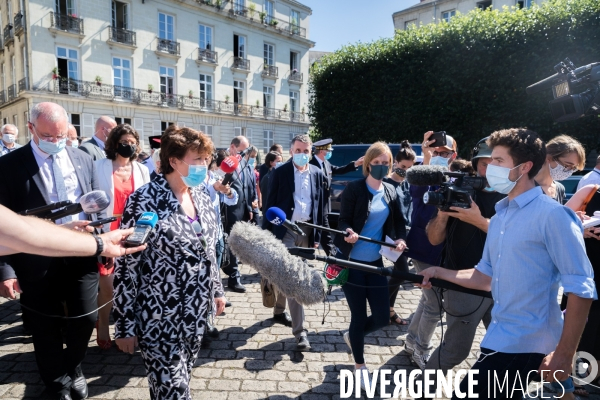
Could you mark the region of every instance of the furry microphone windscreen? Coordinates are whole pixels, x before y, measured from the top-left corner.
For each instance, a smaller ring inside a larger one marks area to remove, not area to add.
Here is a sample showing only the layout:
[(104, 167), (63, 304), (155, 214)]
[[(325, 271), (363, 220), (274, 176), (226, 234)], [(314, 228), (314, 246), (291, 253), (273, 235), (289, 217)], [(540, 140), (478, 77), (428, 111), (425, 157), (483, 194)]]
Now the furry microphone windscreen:
[(311, 268), (304, 260), (289, 253), (285, 245), (270, 232), (246, 222), (237, 222), (233, 227), (229, 236), (229, 245), (232, 252), (242, 263), (250, 266), (277, 287), (286, 297), (293, 298), (300, 304), (309, 305), (323, 302), (325, 295), (325, 286), (321, 272)]

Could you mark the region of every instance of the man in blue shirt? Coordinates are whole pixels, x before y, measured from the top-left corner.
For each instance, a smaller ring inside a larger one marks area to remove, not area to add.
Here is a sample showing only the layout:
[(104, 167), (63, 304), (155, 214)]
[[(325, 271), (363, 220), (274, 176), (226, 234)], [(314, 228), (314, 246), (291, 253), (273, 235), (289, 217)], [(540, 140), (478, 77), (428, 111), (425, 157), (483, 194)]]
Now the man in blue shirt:
[[(492, 160), (487, 169), (487, 178), (491, 189), (509, 196), (496, 204), (496, 215), (491, 219), (482, 259), (474, 269), (454, 271), (437, 267), (430, 268), (422, 272), (424, 289), (431, 287), (429, 280), (434, 277), (450, 281), (466, 287), (492, 291), (494, 302), (491, 323), (481, 344), (481, 356), (472, 369), (480, 371), (472, 391), (481, 398), (521, 398), (523, 394), (519, 388), (527, 389), (527, 384), (537, 370), (546, 382), (565, 381), (572, 371), (572, 362), (592, 301), (597, 298), (592, 267), (585, 253), (582, 225), (575, 213), (546, 196), (533, 179), (542, 166), (546, 155), (544, 142), (531, 130), (519, 128), (498, 131), (492, 134), (487, 142), (492, 151)], [(557, 301), (558, 289), (561, 283), (569, 297), (564, 320)], [(467, 392), (469, 382), (466, 378), (460, 385), (461, 392)], [(508, 383), (499, 388), (506, 376)], [(499, 377), (495, 384), (494, 373)]]

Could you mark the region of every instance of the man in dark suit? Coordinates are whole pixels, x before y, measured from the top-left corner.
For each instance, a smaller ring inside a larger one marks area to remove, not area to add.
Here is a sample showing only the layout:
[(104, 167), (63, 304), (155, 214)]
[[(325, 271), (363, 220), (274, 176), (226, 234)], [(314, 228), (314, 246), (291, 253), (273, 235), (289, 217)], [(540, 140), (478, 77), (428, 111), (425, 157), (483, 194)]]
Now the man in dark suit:
[[(288, 220), (295, 222), (300, 221), (323, 225), (324, 221), (324, 176), (320, 169), (309, 164), (312, 143), (308, 135), (296, 135), (292, 141), (290, 152), (292, 159), (269, 173), (269, 191), (265, 209), (277, 207), (284, 211)], [(291, 317), (285, 312), (286, 297), (276, 289), (276, 304), (274, 310), (274, 319), (292, 327), (292, 333), (296, 337), (298, 349), (303, 350), (310, 347), (306, 330), (303, 325), (304, 319), (304, 307), (291, 298), (287, 298)], [(288, 247), (311, 247), (318, 246), (320, 232), (310, 228), (302, 227), (306, 235), (302, 236), (288, 230), (283, 226), (275, 226), (269, 223), (266, 218), (263, 218), (263, 229), (269, 229)]]
[[(36, 359), (40, 374), (50, 393), (63, 400), (87, 398), (87, 384), (81, 370), (81, 365), (97, 316), (98, 267), (97, 257), (67, 258), (53, 258), (23, 254), (16, 254), (0, 258), (0, 293), (6, 293), (21, 290), (21, 303), (23, 307), (23, 317), (31, 328)], [(77, 149), (66, 146), (68, 126), (68, 116), (63, 108), (53, 103), (39, 103), (32, 108), (28, 125), (32, 140), (26, 145), (0, 158), (0, 167), (11, 174), (0, 174), (0, 203), (13, 211), (21, 211), (65, 200), (77, 202), (83, 194), (99, 188), (92, 158)], [(90, 218), (82, 213), (56, 222)], [(66, 311), (69, 321), (52, 316), (64, 316)], [(67, 348), (63, 350), (63, 327)]]
[[(363, 164), (363, 157), (342, 167), (335, 166), (331, 165), (328, 161), (332, 154), (332, 139), (324, 139), (314, 143), (314, 156), (310, 161), (311, 164), (321, 169), (324, 175), (324, 193), (325, 213), (324, 226), (329, 227), (328, 216), (330, 209), (330, 197), (332, 178), (333, 175), (342, 175), (354, 171)], [(323, 231), (321, 237), (321, 245), (324, 251), (329, 255), (333, 243), (330, 233)]]
[[(249, 165), (246, 159), (242, 159), (245, 154), (245, 150), (249, 147), (249, 143), (246, 137), (242, 136), (237, 136), (232, 139), (229, 150), (229, 156), (237, 156), (240, 160), (238, 168), (234, 174), (235, 179), (229, 186), (239, 194), (239, 199), (236, 205), (226, 206), (224, 223), (225, 227), (225, 231), (229, 234), (234, 224), (239, 221), (249, 222), (253, 216), (252, 210), (258, 208), (258, 201), (255, 175), (253, 170)], [(230, 252), (230, 264), (222, 269), (229, 277), (228, 282), (228, 286), (232, 291), (243, 293), (246, 289), (241, 282), (241, 277), (237, 259), (234, 254)]]
[(94, 161), (106, 158), (105, 152), (104, 151), (105, 143), (111, 130), (118, 125), (115, 120), (107, 116), (102, 116), (95, 122), (95, 133), (93, 137), (79, 146), (80, 149), (90, 155)]

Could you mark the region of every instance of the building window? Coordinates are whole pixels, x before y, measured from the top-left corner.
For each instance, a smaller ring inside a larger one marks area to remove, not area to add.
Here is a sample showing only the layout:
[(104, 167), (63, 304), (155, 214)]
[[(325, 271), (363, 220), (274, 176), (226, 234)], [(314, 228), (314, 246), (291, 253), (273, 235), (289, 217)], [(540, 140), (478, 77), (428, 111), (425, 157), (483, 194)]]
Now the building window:
[[(73, 16), (74, 18), (76, 15), (76, 0), (56, 0), (55, 2), (56, 12), (57, 14)], [(13, 15), (10, 9), (12, 1), (8, 1), (9, 11), (9, 15)]]
[(17, 84), (16, 75), (16, 69), (15, 58), (14, 54), (11, 58), (11, 69), (12, 81), (15, 86)]
[[(131, 64), (130, 60), (113, 57), (112, 63), (113, 69), (113, 85), (124, 88), (131, 88)], [(119, 89), (114, 89), (117, 91), (118, 90), (119, 92), (118, 96), (122, 96)], [(114, 94), (117, 95), (117, 93)]]
[(244, 11), (245, 4), (245, 0), (233, 0), (233, 6), (235, 13), (239, 15), (243, 15)]
[(274, 132), (270, 130), (264, 130), (263, 133), (263, 150), (266, 154), (274, 143)]
[(24, 132), (26, 132), (28, 140), (29, 139), (31, 139), (31, 136), (29, 131), (27, 128), (27, 123), (29, 120), (29, 116), (27, 111), (25, 111), (24, 114), (24, 120), (23, 118), (24, 124)]
[(117, 1), (112, 1), (112, 26), (119, 29), (128, 29), (128, 5), (129, 4)]
[(404, 29), (407, 30), (411, 28), (415, 28), (417, 25), (417, 20), (415, 19), (407, 21), (404, 22)]
[(292, 31), (292, 33), (297, 34), (299, 33), (300, 21), (300, 14), (299, 12), (295, 10), (291, 10), (290, 17), (290, 23)]
[(234, 103), (237, 104), (244, 104), (244, 96), (245, 82), (241, 81), (234, 80)]
[(165, 133), (164, 132), (169, 126), (174, 125), (174, 122), (162, 121), (161, 122), (161, 134)]
[(174, 94), (174, 82), (175, 72), (174, 68), (160, 66), (159, 70), (160, 80), (160, 92), (163, 94)]
[(207, 26), (200, 24), (199, 27), (199, 48), (202, 50), (212, 50), (213, 36), (213, 31), (212, 27)]
[(239, 57), (237, 58), (245, 59), (246, 57), (246, 38), (243, 36), (238, 35), (234, 35), (234, 57)]
[(290, 107), (290, 111), (296, 112), (298, 111), (299, 99), (299, 92), (295, 91), (290, 91), (289, 94)]
[(199, 125), (199, 130), (205, 134), (212, 138), (213, 132), (213, 126), (211, 125)]
[(265, 2), (265, 7), (264, 11), (266, 14), (265, 22), (268, 24), (272, 21), (271, 20), (274, 16), (274, 5), (273, 1), (267, 0)]
[(522, 9), (523, 8), (530, 8), (531, 6), (534, 2), (533, 0), (518, 0), (516, 3), (518, 8)]
[(294, 70), (299, 71), (299, 64), (298, 62), (299, 58), (299, 54), (296, 52), (291, 51), (290, 54), (290, 71), (292, 71), (293, 73)]
[(80, 137), (81, 137), (81, 118), (80, 114), (68, 114), (69, 116), (69, 121), (75, 128), (77, 132), (77, 136)]
[(213, 87), (212, 82), (213, 84), (212, 76), (204, 74), (199, 74), (199, 95), (200, 99), (205, 100), (213, 100)]
[(273, 66), (275, 65), (274, 56), (274, 46), (270, 44), (266, 43), (264, 43), (264, 62), (265, 66)]
[(442, 20), (449, 22), (451, 18), (455, 16), (456, 11), (455, 10), (451, 10), (451, 11), (442, 12)]
[(174, 40), (174, 17), (170, 15), (162, 13), (159, 13), (159, 39)]
[(2, 80), (2, 89), (3, 91), (6, 90), (6, 81), (5, 68), (5, 64), (3, 63), (1, 68)]
[(59, 85), (59, 93), (67, 94), (71, 91), (78, 92), (78, 86), (76, 82), (71, 82), (78, 80), (78, 54), (77, 50), (61, 47), (57, 47), (56, 53), (57, 55), (57, 66), (61, 80), (65, 80), (69, 82), (63, 86), (63, 84)]
[(266, 108), (273, 108), (274, 103), (273, 98), (274, 88), (270, 86), (264, 86), (263, 89), (263, 106)]
[(126, 124), (131, 125), (132, 123), (132, 122), (131, 118), (129, 118), (115, 117), (115, 121), (120, 125), (122, 124)]
[(483, 1), (477, 2), (477, 7), (482, 10), (486, 10), (492, 7), (492, 1), (490, 0), (487, 1)]

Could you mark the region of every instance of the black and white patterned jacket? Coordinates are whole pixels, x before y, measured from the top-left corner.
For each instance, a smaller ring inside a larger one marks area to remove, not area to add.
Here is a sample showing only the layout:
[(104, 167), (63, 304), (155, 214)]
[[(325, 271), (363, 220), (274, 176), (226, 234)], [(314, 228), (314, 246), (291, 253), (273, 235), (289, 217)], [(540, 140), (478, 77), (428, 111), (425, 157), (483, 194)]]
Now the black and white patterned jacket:
[(148, 239), (148, 248), (142, 252), (117, 258), (114, 279), (114, 294), (115, 338), (137, 336), (140, 341), (148, 343), (194, 337), (203, 334), (210, 302), (214, 303), (214, 297), (222, 297), (224, 293), (216, 260), (216, 248), (218, 228), (216, 214), (209, 197), (199, 188), (191, 188), (191, 195), (199, 216), (207, 246), (203, 253), (201, 244), (180, 204), (162, 175), (158, 175), (155, 179), (140, 188), (129, 197), (122, 219), (121, 228), (133, 227), (143, 212), (155, 212), (158, 216), (158, 223)]

